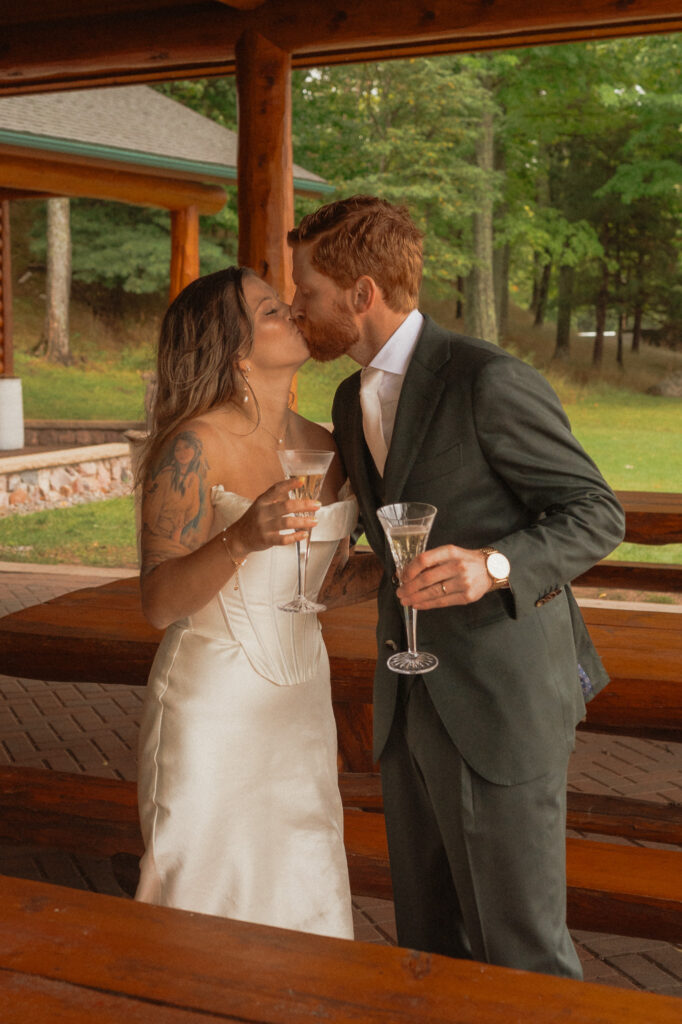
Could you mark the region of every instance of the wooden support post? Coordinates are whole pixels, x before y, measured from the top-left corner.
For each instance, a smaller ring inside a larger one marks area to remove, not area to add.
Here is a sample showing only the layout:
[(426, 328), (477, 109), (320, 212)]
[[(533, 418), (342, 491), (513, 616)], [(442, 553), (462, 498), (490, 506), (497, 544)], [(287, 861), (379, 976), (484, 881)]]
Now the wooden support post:
[(199, 276), (199, 220), (197, 206), (189, 206), (171, 212), (171, 256), (169, 300), (171, 303), (184, 287)]
[(286, 242), (286, 233), (293, 226), (294, 216), (293, 186), (293, 160), (291, 134), (291, 56), (251, 29), (239, 38), (236, 49), (236, 74), (239, 102), (239, 140), (238, 163), (239, 264), (251, 267), (271, 285), (286, 302), (293, 297), (291, 254)]
[(1, 201), (0, 206), (0, 377), (12, 377), (14, 372), (13, 359), (11, 265), (10, 236), (10, 207), (8, 201)]

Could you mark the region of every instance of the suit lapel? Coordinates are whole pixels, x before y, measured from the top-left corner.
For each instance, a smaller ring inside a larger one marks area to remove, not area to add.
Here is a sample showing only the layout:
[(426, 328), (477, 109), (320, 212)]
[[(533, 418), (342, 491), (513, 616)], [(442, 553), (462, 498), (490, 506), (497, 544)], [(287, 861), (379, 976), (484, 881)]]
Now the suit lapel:
[(445, 385), (438, 371), (450, 356), (446, 333), (436, 326), (429, 317), (425, 317), (424, 327), (407, 370), (399, 401), (391, 444), (386, 463), (384, 476), (386, 503), (400, 502), (403, 487), (421, 450), (424, 439)]

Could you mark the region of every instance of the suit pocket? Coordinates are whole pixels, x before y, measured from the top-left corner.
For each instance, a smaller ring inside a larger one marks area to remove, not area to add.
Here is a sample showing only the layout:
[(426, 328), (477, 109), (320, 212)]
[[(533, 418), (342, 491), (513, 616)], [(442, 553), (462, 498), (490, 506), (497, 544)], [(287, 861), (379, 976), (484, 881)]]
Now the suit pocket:
[(409, 477), (410, 484), (434, 480), (454, 472), (460, 468), (463, 462), (463, 445), (458, 442), (430, 455), (426, 458), (420, 457), (415, 463)]

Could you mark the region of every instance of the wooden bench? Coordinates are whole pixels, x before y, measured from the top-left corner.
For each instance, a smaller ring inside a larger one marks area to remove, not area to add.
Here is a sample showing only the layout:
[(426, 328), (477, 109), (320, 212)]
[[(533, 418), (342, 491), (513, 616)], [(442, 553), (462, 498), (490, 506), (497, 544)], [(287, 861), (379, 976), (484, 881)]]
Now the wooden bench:
[[(79, 590), (0, 618), (0, 663), (4, 674), (56, 681), (145, 684), (161, 634), (146, 623), (141, 614), (138, 579), (128, 578), (98, 587)], [(591, 634), (613, 681), (590, 705), (586, 728), (672, 740), (682, 736), (682, 612), (656, 606), (645, 608), (594, 601), (580, 602)], [(376, 650), (374, 635), (376, 612), (373, 602), (325, 613), (321, 618), (330, 656), (335, 701), (369, 705)], [(357, 746), (359, 760), (370, 747), (365, 728)], [(364, 762), (352, 765), (353, 771), (371, 770), (365, 755)], [(354, 737), (347, 736), (350, 759)]]
[[(143, 851), (137, 811), (136, 786), (131, 782), (27, 768), (0, 767), (0, 842), (53, 847), (107, 858), (125, 854), (138, 858)], [(570, 925), (574, 928), (656, 938), (676, 943), (682, 939), (682, 876), (679, 853), (666, 850), (637, 848), (571, 838), (567, 842), (568, 911)], [(345, 837), (352, 891), (356, 895), (392, 899), (392, 891), (383, 814), (346, 805), (344, 816)], [(344, 802), (359, 802), (353, 775), (340, 777)], [(361, 777), (368, 784), (375, 807), (381, 802), (375, 775)]]
[(511, 1019), (536, 1024), (678, 1024), (680, 999), (538, 975), (376, 944), (347, 941), (137, 903), (41, 883), (0, 877), (2, 924), (0, 931), (0, 1019), (6, 1024), (61, 1021), (73, 1024), (120, 1024), (121, 1020), (149, 1024), (215, 1024), (237, 1020), (260, 1024), (312, 1024), (321, 1020), (365, 1024), (466, 1024), (507, 1024)]

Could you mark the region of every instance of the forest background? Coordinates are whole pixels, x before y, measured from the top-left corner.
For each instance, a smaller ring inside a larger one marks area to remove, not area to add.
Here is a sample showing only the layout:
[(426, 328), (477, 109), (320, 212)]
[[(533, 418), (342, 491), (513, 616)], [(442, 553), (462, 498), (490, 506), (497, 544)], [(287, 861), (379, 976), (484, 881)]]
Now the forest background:
[[(407, 204), (425, 234), (424, 308), (443, 323), (502, 344), (535, 363), (557, 388), (573, 420), (578, 409), (608, 446), (621, 448), (605, 475), (616, 488), (677, 490), (681, 489), (680, 399), (659, 396), (682, 372), (682, 139), (681, 36), (654, 36), (479, 55), (416, 59), (295, 71), (293, 78), (294, 159), (334, 184), (338, 195), (365, 191)], [(23, 378), (26, 417), (140, 419), (142, 410), (141, 373), (153, 367), (153, 345), (168, 286), (170, 224), (164, 212), (77, 199), (69, 204), (72, 242), (71, 322), (64, 343), (47, 351), (45, 329), (46, 203), (13, 204), (17, 373)], [(165, 84), (160, 91), (236, 131), (236, 90), (233, 78)], [(236, 260), (237, 226), (235, 192), (218, 216), (202, 220), (201, 270), (204, 274)], [(299, 376), (302, 413), (326, 421), (335, 384), (350, 368), (342, 363), (327, 368), (308, 364)], [(655, 408), (659, 457), (654, 456), (650, 434)], [(296, 218), (318, 203), (297, 199)], [(580, 438), (602, 466), (603, 457)], [(0, 546), (8, 525), (0, 521)], [(587, 342), (577, 332), (593, 332)]]

